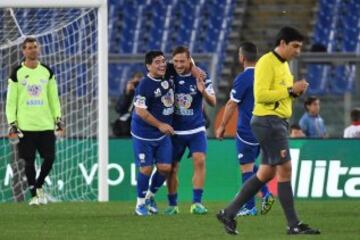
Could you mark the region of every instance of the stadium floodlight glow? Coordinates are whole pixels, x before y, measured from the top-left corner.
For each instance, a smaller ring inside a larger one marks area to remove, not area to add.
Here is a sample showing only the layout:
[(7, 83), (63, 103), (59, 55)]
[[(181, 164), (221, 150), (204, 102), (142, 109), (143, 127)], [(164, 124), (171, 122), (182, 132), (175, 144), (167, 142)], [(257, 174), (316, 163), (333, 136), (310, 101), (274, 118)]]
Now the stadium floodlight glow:
[[(67, 160), (57, 158), (53, 170), (61, 175), (60, 169), (67, 171), (66, 167), (72, 167), (78, 169), (70, 172), (61, 179), (48, 179), (54, 185), (64, 186), (64, 182), (71, 181), (74, 188), (88, 189), (92, 186), (75, 186), (81, 182), (81, 177), (73, 179), (75, 172), (80, 172), (79, 166), (91, 166), (86, 156), (92, 156), (96, 154), (98, 179), (97, 193), (84, 193), (88, 196), (92, 194), (100, 201), (108, 201), (108, 113), (108, 65), (107, 0), (63, 0), (59, 1), (49, 0), (0, 0), (0, 53), (2, 57), (0, 61), (0, 72), (1, 82), (0, 89), (2, 93), (6, 91), (7, 79), (11, 70), (21, 59), (21, 42), (25, 37), (30, 35), (36, 37), (40, 42), (42, 49), (41, 59), (47, 64), (54, 68), (57, 79), (64, 82), (58, 83), (63, 110), (64, 117), (67, 124), (67, 137), (58, 153)], [(79, 200), (94, 199), (95, 197), (82, 197), (81, 190), (62, 195), (57, 191), (53, 191), (53, 196), (61, 195), (60, 200)], [(0, 172), (5, 171), (11, 178), (15, 174), (13, 169), (8, 170), (8, 165), (4, 164), (6, 156), (0, 156), (1, 163)], [(0, 104), (2, 108), (0, 113), (1, 123), (0, 130), (3, 137), (6, 133), (6, 123), (4, 112), (3, 103)], [(7, 140), (4, 140), (0, 147), (4, 152), (8, 150)], [(5, 195), (0, 188), (0, 202), (9, 200)], [(97, 141), (91, 145), (89, 141)], [(69, 161), (64, 164), (60, 161)], [(4, 179), (0, 179), (1, 185)]]

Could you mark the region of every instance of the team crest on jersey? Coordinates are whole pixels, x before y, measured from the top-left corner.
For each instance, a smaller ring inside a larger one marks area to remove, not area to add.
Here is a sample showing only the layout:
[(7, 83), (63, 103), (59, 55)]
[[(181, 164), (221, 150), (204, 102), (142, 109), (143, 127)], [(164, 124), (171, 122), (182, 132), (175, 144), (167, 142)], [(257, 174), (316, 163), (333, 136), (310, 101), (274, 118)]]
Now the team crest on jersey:
[(190, 93), (191, 95), (195, 95), (196, 93), (196, 86), (192, 85), (189, 86)]
[(161, 97), (161, 100), (163, 104), (165, 107), (169, 107), (173, 106), (174, 102), (174, 93), (172, 89), (170, 89), (165, 95)]
[(190, 94), (186, 94), (180, 93), (182, 94), (176, 94), (175, 99), (176, 97), (176, 107), (179, 108), (183, 108), (187, 109), (190, 108), (193, 98), (192, 97)]
[(245, 156), (241, 153), (238, 154), (238, 159), (244, 158), (242, 157)]
[(154, 92), (155, 97), (160, 97), (161, 95), (161, 91), (158, 87)]
[(138, 155), (140, 162), (143, 162), (141, 163), (145, 162), (145, 154), (143, 153), (139, 153)]
[(42, 88), (42, 86), (40, 85), (29, 85), (27, 88), (27, 90), (30, 96), (37, 97), (41, 94)]
[(169, 82), (167, 81), (163, 81), (162, 80), (161, 85), (165, 90), (169, 88)]

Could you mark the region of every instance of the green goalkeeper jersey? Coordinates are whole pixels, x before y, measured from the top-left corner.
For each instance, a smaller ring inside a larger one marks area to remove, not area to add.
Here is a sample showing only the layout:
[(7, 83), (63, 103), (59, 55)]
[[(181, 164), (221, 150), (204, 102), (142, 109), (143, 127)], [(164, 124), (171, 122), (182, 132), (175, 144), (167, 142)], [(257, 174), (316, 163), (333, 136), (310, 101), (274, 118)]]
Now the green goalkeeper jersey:
[(57, 118), (61, 117), (61, 110), (56, 81), (52, 70), (47, 66), (41, 63), (39, 63), (35, 69), (26, 67), (23, 63), (13, 71), (8, 81), (8, 87), (6, 107), (6, 113), (8, 124), (15, 122), (19, 129), (26, 131), (35, 131), (54, 130), (55, 126), (55, 122)]

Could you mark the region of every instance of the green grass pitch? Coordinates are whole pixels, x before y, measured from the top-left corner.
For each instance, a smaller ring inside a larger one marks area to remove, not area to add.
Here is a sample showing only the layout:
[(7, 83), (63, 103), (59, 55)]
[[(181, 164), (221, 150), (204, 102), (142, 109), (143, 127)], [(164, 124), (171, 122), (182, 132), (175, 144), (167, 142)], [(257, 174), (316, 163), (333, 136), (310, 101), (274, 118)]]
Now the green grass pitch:
[[(240, 234), (236, 236), (227, 235), (215, 217), (216, 212), (227, 204), (223, 202), (207, 202), (206, 206), (210, 209), (206, 216), (194, 216), (189, 213), (190, 203), (180, 203), (180, 214), (175, 216), (165, 216), (161, 214), (148, 217), (138, 217), (133, 214), (135, 202), (112, 202), (108, 203), (80, 202), (55, 203), (39, 207), (30, 207), (25, 204), (4, 203), (0, 205), (0, 240), (31, 239), (67, 239), (71, 240), (76, 239), (93, 240), (114, 239), (125, 240), (132, 239), (162, 239), (166, 240), (179, 239), (185, 240), (196, 239), (274, 239), (278, 240), (285, 239), (314, 239), (318, 240), (323, 239), (360, 239), (360, 205), (358, 200), (298, 200), (296, 204), (301, 220), (321, 229), (322, 233), (318, 236), (289, 236), (285, 234), (285, 221), (278, 200), (267, 216), (245, 217), (238, 218), (238, 229)], [(165, 203), (159, 203), (160, 210), (165, 209)]]

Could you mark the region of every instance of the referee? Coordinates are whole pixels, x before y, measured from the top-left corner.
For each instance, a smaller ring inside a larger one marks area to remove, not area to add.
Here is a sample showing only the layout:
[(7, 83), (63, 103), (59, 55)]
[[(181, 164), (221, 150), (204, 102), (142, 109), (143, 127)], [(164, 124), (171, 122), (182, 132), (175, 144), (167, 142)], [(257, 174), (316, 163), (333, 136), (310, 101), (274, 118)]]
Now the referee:
[(287, 119), (291, 117), (292, 111), (292, 102), (293, 98), (297, 97), (307, 90), (308, 84), (305, 80), (293, 82), (293, 77), (289, 68), (288, 61), (300, 54), (304, 38), (302, 34), (295, 29), (290, 27), (285, 27), (281, 29), (276, 38), (276, 46), (274, 50), (262, 56), (257, 63), (255, 68), (254, 97), (255, 101), (254, 105), (253, 116), (251, 120), (251, 128), (260, 145), (262, 152), (262, 158), (260, 167), (257, 173), (244, 184), (240, 192), (230, 204), (229, 206), (222, 210), (217, 214), (217, 218), (223, 223), (226, 231), (230, 234), (237, 234), (235, 217), (240, 208), (252, 197), (260, 190), (263, 185), (269, 181), (276, 175), (278, 182), (278, 197), (286, 217), (288, 226), (287, 231), (288, 234), (319, 234), (320, 230), (311, 228), (306, 224), (302, 223), (298, 218), (295, 210), (291, 182), (291, 161), (288, 143), (287, 134), (288, 124)]
[[(20, 137), (19, 148), (19, 152), (20, 158), (25, 160), (25, 172), (32, 197), (28, 205), (32, 205), (47, 204), (47, 199), (42, 188), (45, 179), (52, 167), (55, 157), (55, 140), (54, 129), (59, 135), (63, 135), (64, 125), (61, 119), (61, 110), (56, 81), (52, 70), (47, 66), (38, 60), (40, 50), (38, 42), (35, 38), (28, 37), (24, 41), (22, 45), (24, 60), (21, 65), (15, 68), (11, 74), (8, 83), (6, 107), (6, 115), (9, 126), (9, 139)], [(35, 161), (35, 156), (37, 150), (43, 160), (39, 176), (36, 180)]]

